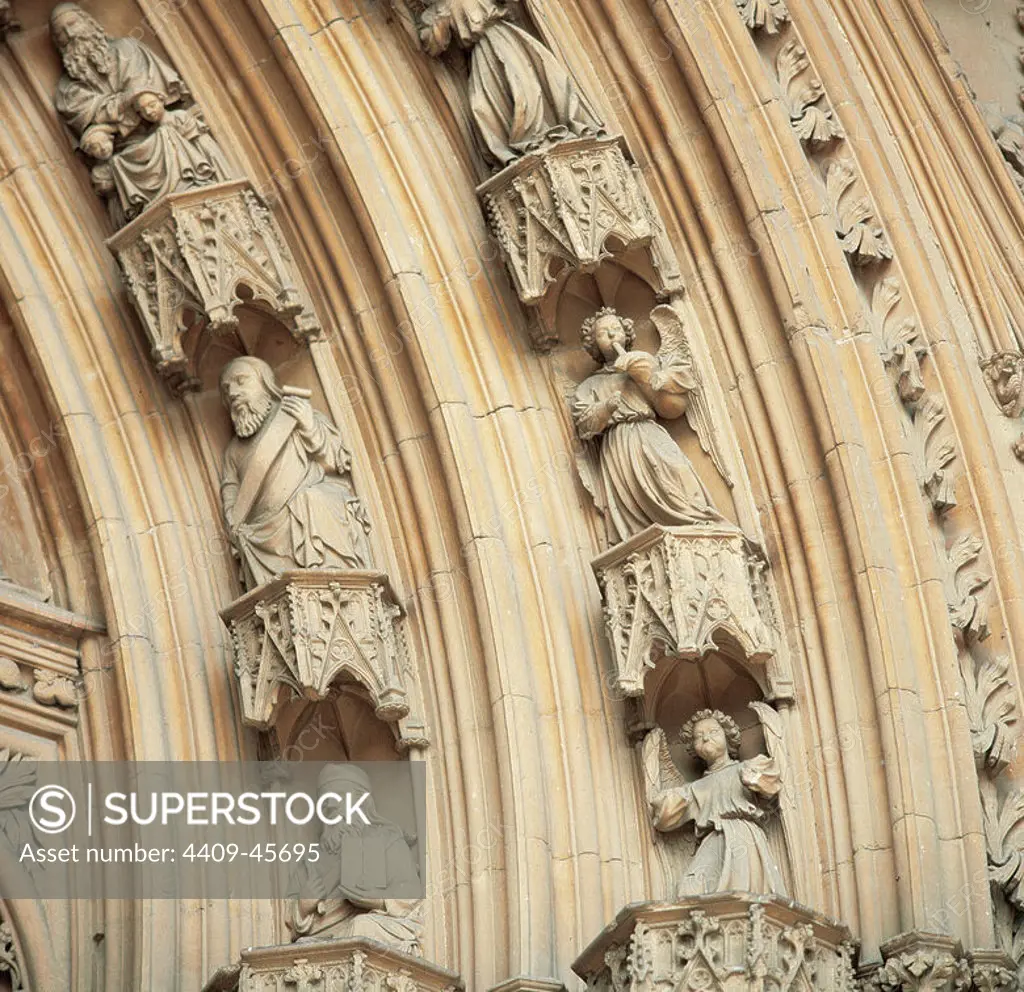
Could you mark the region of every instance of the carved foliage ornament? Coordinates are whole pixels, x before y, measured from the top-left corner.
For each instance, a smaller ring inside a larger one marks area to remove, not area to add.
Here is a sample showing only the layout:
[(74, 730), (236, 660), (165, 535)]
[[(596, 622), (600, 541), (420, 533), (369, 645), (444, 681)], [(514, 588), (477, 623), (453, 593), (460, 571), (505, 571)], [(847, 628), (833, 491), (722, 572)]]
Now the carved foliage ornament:
[(843, 138), (843, 131), (830, 108), (820, 105), (825, 94), (822, 83), (811, 70), (806, 51), (798, 41), (791, 39), (782, 46), (776, 59), (776, 70), (789, 107), (791, 124), (797, 136), (810, 151), (820, 151), (835, 139)]
[(0, 0), (0, 42), (2, 42), (10, 32), (18, 30), (20, 26), (14, 16), (13, 5), (13, 0)]

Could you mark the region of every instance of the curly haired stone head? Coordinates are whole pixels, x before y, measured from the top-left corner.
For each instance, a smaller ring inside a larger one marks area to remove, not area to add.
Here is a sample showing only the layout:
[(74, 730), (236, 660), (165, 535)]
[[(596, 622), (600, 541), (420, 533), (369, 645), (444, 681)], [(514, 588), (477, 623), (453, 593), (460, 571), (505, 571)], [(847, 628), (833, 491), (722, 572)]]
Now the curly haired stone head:
[(679, 733), (679, 739), (690, 756), (695, 759), (700, 758), (695, 749), (694, 734), (697, 724), (706, 720), (713, 720), (719, 724), (725, 735), (729, 757), (734, 759), (738, 758), (741, 739), (741, 733), (738, 725), (733, 719), (719, 710), (703, 709), (693, 714), (682, 727)]
[(601, 307), (594, 315), (583, 321), (580, 334), (582, 347), (600, 364), (604, 364), (605, 359), (596, 342), (596, 326), (603, 319), (611, 317), (619, 320), (625, 335), (624, 347), (628, 350), (632, 347), (635, 339), (634, 320), (623, 317), (612, 307)]

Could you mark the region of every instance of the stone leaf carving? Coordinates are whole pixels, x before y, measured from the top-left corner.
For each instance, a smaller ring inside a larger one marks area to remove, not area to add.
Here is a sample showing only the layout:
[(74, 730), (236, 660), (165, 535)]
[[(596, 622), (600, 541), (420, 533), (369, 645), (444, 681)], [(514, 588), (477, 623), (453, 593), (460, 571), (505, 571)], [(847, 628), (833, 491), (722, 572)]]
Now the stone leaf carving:
[(748, 992), (752, 989), (770, 989), (774, 992), (853, 992), (856, 988), (852, 958), (854, 947), (845, 928), (795, 904), (767, 896), (756, 897), (744, 892), (718, 895), (696, 896), (674, 903), (628, 906), (574, 963), (573, 970), (585, 981), (588, 992), (662, 992), (666, 990), (713, 992)]
[(1020, 117), (1005, 117), (994, 107), (984, 108), (986, 122), (1000, 150), (1017, 187), (1024, 193), (1024, 129)]
[(992, 578), (977, 568), (983, 547), (982, 541), (974, 535), (966, 534), (957, 539), (947, 551), (951, 580), (947, 585), (947, 598), (951, 622), (961, 642), (968, 646), (987, 637), (989, 633), (987, 618), (988, 605), (983, 593)]
[(43, 669), (36, 668), (34, 672), (33, 698), (42, 705), (66, 708), (75, 708), (78, 704), (78, 698), (74, 682), (69, 678), (58, 673)]
[(51, 34), (65, 67), (54, 96), (55, 107), (76, 140), (77, 146), (93, 163), (91, 175), (93, 188), (106, 202), (114, 226), (119, 228), (164, 195), (200, 188), (229, 179), (232, 172), (181, 77), (145, 45), (133, 37), (109, 38), (100, 24), (77, 4), (64, 2), (55, 5), (50, 18)]
[(770, 848), (764, 825), (782, 788), (782, 765), (774, 756), (758, 755), (744, 761), (739, 760), (740, 729), (733, 719), (719, 711), (701, 710), (691, 716), (682, 729), (679, 737), (692, 757), (705, 765), (703, 777), (687, 783), (674, 764), (663, 729), (652, 730), (644, 740), (642, 750), (648, 807), (654, 828), (667, 833), (693, 823), (700, 844), (677, 884), (678, 898), (710, 892), (741, 891), (787, 893), (782, 873)]
[(626, 696), (638, 696), (644, 693), (644, 677), (659, 652), (686, 658), (699, 658), (716, 647), (715, 637), (724, 633), (736, 642), (749, 660), (764, 664), (775, 652), (764, 575), (765, 561), (740, 532), (730, 526), (703, 525), (690, 527), (651, 527), (595, 559), (593, 565), (602, 594), (607, 632), (613, 649), (615, 687)]
[(21, 992), (25, 987), (21, 966), (19, 960), (13, 932), (9, 923), (0, 917), (0, 974), (6, 974), (12, 992)]
[(973, 992), (1017, 992), (1019, 985), (1018, 977), (1011, 958), (1005, 952), (988, 950), (968, 951), (967, 958), (970, 968)]
[(946, 415), (944, 402), (933, 394), (925, 394), (914, 407), (912, 413), (914, 430), (918, 441), (919, 474), (922, 488), (937, 514), (942, 515), (957, 504), (953, 476), (949, 469), (956, 457), (955, 443), (945, 427)]
[(220, 970), (205, 986), (204, 992), (465, 992), (465, 986), (458, 975), (432, 963), (363, 937), (342, 937), (331, 941), (297, 945), (293, 944), (243, 949), (240, 965)]
[(8, 657), (0, 657), (0, 689), (7, 691), (22, 691), (29, 686), (22, 676), (20, 668), (14, 660)]
[(971, 732), (973, 749), (979, 769), (985, 769), (994, 776), (999, 774), (1013, 758), (1019, 734), (1016, 725), (1018, 719), (1016, 697), (1009, 677), (1010, 659), (1007, 655), (983, 656), (978, 662), (969, 652), (961, 652), (960, 662), (965, 701)]
[(400, 747), (424, 746), (426, 742), (422, 720), (412, 712), (408, 651), (400, 620), (401, 614), (385, 574), (371, 571), (314, 569), (288, 572), (240, 598), (220, 613), (231, 633), (244, 722), (265, 730), (273, 725), (277, 708), (292, 693), (314, 700), (326, 699), (338, 679), (354, 681), (367, 692), (379, 719), (394, 726)]
[(210, 331), (220, 333), (237, 327), (236, 309), (241, 303), (240, 288), (249, 293), (253, 305), (270, 311), (284, 323), (298, 341), (319, 337), (320, 328), (288, 247), (271, 211), (246, 179), (165, 196), (106, 242), (118, 259), (133, 302), (147, 336), (158, 371), (180, 392), (198, 387), (193, 367), (181, 344), (187, 315), (204, 319)]
[(782, 46), (776, 58), (776, 69), (789, 109), (790, 121), (795, 133), (804, 145), (811, 151), (821, 150), (834, 140), (843, 137), (843, 131), (830, 108), (821, 105), (824, 89), (820, 80), (811, 71), (806, 51), (797, 40), (791, 39)]
[(784, 0), (735, 0), (736, 6), (746, 26), (753, 31), (762, 30), (771, 35), (777, 34), (781, 28), (789, 19), (789, 12)]
[(944, 950), (918, 948), (892, 954), (877, 973), (877, 988), (884, 992), (970, 992), (971, 986), (970, 970), (966, 959)]
[(1017, 789), (1011, 790), (1001, 801), (995, 789), (982, 789), (981, 793), (990, 877), (1000, 887), (1010, 904), (1019, 912), (1024, 910), (1024, 850), (1021, 843), (1020, 828), (1024, 821), (1024, 791)]
[(925, 391), (921, 363), (923, 358), (928, 352), (928, 348), (922, 339), (916, 320), (912, 317), (899, 318), (894, 312), (901, 300), (902, 292), (899, 280), (896, 276), (887, 276), (876, 284), (872, 294), (872, 311), (874, 315), (880, 341), (880, 354), (887, 369), (894, 378), (898, 394), (902, 402), (907, 405), (917, 402)]
[(854, 169), (848, 162), (836, 160), (829, 163), (825, 173), (826, 191), (833, 214), (835, 229), (843, 250), (853, 265), (859, 267), (891, 259), (893, 254), (884, 231), (875, 219), (873, 209), (867, 196), (859, 195), (855, 187), (857, 179)]
[(477, 192), (520, 299), (528, 305), (536, 305), (544, 298), (549, 286), (568, 270), (591, 271), (614, 253), (610, 243), (614, 241), (616, 253), (650, 246), (660, 231), (639, 170), (630, 161), (624, 139), (595, 137), (561, 142), (542, 153), (530, 153), (478, 187)]

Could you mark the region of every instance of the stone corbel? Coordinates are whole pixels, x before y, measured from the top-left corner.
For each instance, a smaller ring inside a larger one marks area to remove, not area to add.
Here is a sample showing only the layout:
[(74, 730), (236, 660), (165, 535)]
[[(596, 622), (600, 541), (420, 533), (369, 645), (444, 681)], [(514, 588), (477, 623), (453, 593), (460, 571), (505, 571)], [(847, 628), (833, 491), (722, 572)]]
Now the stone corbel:
[(761, 552), (738, 530), (727, 525), (664, 527), (655, 525), (599, 556), (592, 564), (602, 593), (607, 632), (613, 649), (615, 689), (627, 697), (643, 696), (646, 674), (660, 654), (695, 659), (723, 646), (723, 638), (734, 646), (748, 662), (765, 666), (776, 653), (769, 594), (764, 574), (767, 564)]
[(244, 300), (275, 315), (300, 342), (320, 336), (320, 328), (307, 291), (273, 213), (248, 180), (240, 179), (163, 196), (106, 242), (119, 261), (132, 300), (144, 328), (157, 369), (179, 393), (198, 387), (196, 372), (182, 342), (183, 334), (200, 319), (215, 334), (233, 330), (238, 321), (235, 311)]
[(332, 992), (337, 989), (349, 992), (464, 992), (466, 986), (457, 974), (432, 963), (362, 937), (348, 937), (318, 943), (271, 946), (243, 950), (239, 964), (220, 969), (205, 986), (203, 992), (263, 992), (271, 988), (287, 992)]
[(663, 989), (699, 989), (703, 992), (744, 992), (765, 987), (785, 992), (812, 988), (821, 992), (856, 992), (854, 964), (855, 950), (848, 928), (796, 904), (775, 897), (730, 893), (691, 897), (677, 903), (632, 905), (621, 911), (615, 921), (600, 934), (573, 964), (573, 970), (585, 981), (588, 992), (653, 992)]
[[(603, 136), (564, 140), (519, 159), (480, 185), (477, 189), (488, 223), (499, 245), (520, 300), (530, 306), (537, 306), (574, 271), (594, 272), (605, 260), (634, 253), (644, 255), (655, 291), (663, 297), (682, 289), (678, 266), (638, 167), (634, 164), (624, 138)], [(553, 338), (536, 341), (540, 348), (552, 345)]]
[(249, 592), (220, 613), (231, 633), (244, 723), (264, 730), (273, 726), (281, 706), (295, 695), (314, 701), (326, 699), (340, 680), (357, 683), (366, 692), (380, 720), (392, 726), (400, 749), (426, 747), (425, 725), (417, 710), (414, 690), (409, 686), (411, 665), (401, 620), (402, 613), (385, 574), (373, 571), (310, 569), (290, 571)]

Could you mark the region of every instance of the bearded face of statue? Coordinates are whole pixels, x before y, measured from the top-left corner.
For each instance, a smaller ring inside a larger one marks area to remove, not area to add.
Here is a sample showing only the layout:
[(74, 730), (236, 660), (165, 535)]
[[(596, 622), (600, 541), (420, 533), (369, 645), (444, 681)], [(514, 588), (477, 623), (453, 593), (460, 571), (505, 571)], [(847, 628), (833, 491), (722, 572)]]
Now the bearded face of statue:
[(69, 76), (80, 81), (89, 80), (108, 75), (112, 65), (112, 53), (104, 30), (101, 25), (83, 11), (69, 11), (53, 27), (53, 39), (61, 55), (64, 67)]
[(273, 398), (256, 371), (243, 365), (237, 365), (227, 369), (221, 383), (222, 398), (229, 411), (235, 432), (239, 437), (246, 438), (256, 433), (266, 419), (273, 405)]

